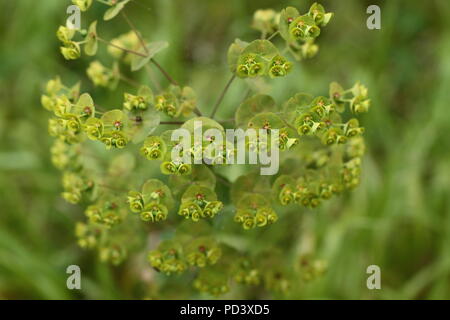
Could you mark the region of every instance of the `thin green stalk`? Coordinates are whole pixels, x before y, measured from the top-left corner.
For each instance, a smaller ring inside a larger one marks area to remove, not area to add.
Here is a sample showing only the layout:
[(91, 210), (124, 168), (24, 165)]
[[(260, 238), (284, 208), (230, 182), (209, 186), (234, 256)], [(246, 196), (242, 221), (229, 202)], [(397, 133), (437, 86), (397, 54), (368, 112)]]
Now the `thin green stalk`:
[(215, 115), (225, 95), (230, 87), (236, 76), (233, 74), (229, 81), (227, 83), (221, 94), (218, 99), (215, 105), (210, 117), (213, 118), (214, 118)]

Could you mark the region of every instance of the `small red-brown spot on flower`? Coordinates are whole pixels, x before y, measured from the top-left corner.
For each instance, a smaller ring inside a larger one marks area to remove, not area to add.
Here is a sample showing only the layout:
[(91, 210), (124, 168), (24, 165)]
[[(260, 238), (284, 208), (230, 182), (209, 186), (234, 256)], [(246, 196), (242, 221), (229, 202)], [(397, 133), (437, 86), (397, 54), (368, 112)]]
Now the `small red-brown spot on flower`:
[(83, 109), (83, 112), (88, 115), (91, 115), (92, 114), (92, 110), (91, 107), (87, 106)]
[(204, 197), (204, 195), (203, 195), (199, 193), (199, 194), (196, 195), (197, 200), (202, 200)]
[(114, 127), (119, 128), (122, 126), (122, 122), (120, 121), (115, 121), (114, 123)]
[(165, 194), (164, 193), (162, 190), (157, 190), (156, 192), (160, 198), (161, 197)]
[(291, 23), (293, 20), (292, 16), (291, 18), (290, 16), (287, 20), (288, 23)]
[(202, 251), (202, 253), (206, 251), (206, 247), (202, 245), (203, 246), (199, 246), (199, 248), (198, 248), (201, 253)]

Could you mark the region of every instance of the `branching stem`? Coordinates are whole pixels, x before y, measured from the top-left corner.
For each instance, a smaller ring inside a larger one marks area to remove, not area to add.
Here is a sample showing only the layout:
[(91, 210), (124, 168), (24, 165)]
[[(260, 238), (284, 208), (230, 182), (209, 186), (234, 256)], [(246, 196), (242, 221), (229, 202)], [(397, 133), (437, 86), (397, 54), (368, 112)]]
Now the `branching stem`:
[(128, 49), (122, 47), (112, 43), (102, 38), (98, 37), (97, 38), (99, 41), (104, 43), (110, 46), (114, 47), (127, 53), (128, 53), (140, 56), (145, 58), (146, 56), (146, 55), (136, 51)]

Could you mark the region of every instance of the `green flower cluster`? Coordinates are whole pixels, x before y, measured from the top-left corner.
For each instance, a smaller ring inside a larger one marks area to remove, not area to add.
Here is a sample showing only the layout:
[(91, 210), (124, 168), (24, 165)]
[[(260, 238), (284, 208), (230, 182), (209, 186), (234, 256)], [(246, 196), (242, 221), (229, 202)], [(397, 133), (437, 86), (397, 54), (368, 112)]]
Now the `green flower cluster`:
[(222, 255), (222, 251), (219, 245), (215, 242), (213, 238), (207, 237), (200, 237), (191, 240), (185, 245), (184, 249), (184, 253), (187, 261), (189, 265), (198, 267), (203, 268), (208, 265), (212, 265), (216, 264)]
[(146, 87), (147, 86), (142, 86), (139, 90), (137, 95), (133, 95), (129, 93), (124, 93), (124, 100), (123, 107), (125, 110), (132, 111), (142, 111), (147, 109), (150, 103), (152, 103), (153, 99), (153, 94), (150, 88)]
[[(211, 231), (207, 225), (200, 225), (197, 229), (198, 233), (186, 232), (178, 232), (177, 236), (173, 239), (164, 241), (160, 243), (157, 249), (150, 252), (148, 258), (151, 265), (156, 270), (167, 274), (180, 273), (184, 272), (189, 266), (193, 267), (202, 268), (216, 264), (222, 256), (222, 249), (211, 235)], [(191, 230), (191, 226), (183, 225)]]
[[(96, 54), (98, 47), (98, 38), (96, 29), (97, 21), (93, 21), (89, 26), (88, 30), (72, 29), (65, 26), (60, 26), (57, 31), (56, 35), (58, 39), (63, 45), (60, 49), (61, 53), (66, 60), (75, 60), (81, 58), (81, 45), (84, 45), (84, 50), (87, 55), (92, 56)], [(74, 41), (74, 37), (79, 33), (83, 39), (82, 41)], [(88, 5), (87, 3), (80, 5), (84, 6), (87, 10)]]
[(230, 288), (229, 284), (229, 280), (225, 273), (220, 269), (215, 269), (211, 268), (208, 270), (201, 270), (196, 278), (193, 283), (194, 288), (201, 292), (210, 294), (214, 296), (218, 296), (224, 294), (228, 292)]
[(166, 155), (167, 149), (166, 144), (162, 138), (158, 136), (151, 136), (147, 138), (146, 139), (143, 145), (140, 150), (140, 153), (144, 156), (149, 160), (162, 160), (165, 155)]
[(150, 179), (144, 183), (141, 192), (131, 191), (128, 194), (128, 203), (131, 211), (139, 214), (142, 220), (148, 222), (156, 222), (166, 220), (168, 215), (168, 211), (173, 207), (174, 201), (170, 189), (162, 182), (156, 179)]
[(175, 161), (166, 161), (161, 164), (160, 168), (162, 173), (166, 175), (190, 175), (192, 171), (192, 166), (189, 164), (185, 164), (181, 162)]
[(330, 21), (333, 16), (333, 13), (327, 13), (322, 5), (314, 3), (306, 14), (301, 15), (297, 9), (293, 7), (288, 7), (281, 11), (279, 21), (279, 31), (288, 46), (290, 53), (298, 60), (305, 58), (312, 58), (318, 51), (318, 46), (314, 43), (316, 38), (320, 35), (322, 27), (325, 27)]
[(268, 34), (272, 34), (277, 31), (280, 17), (280, 13), (278, 13), (272, 9), (264, 9), (260, 10), (256, 10), (253, 16), (252, 28), (253, 28), (261, 32), (264, 39)]
[[(160, 171), (165, 175), (174, 175), (181, 176), (190, 175), (192, 171), (192, 165), (184, 163), (182, 161), (184, 152), (190, 152), (190, 150), (182, 150), (181, 146), (175, 144), (171, 139), (172, 129), (164, 132), (159, 136), (150, 136), (146, 138), (140, 150), (140, 154), (149, 160), (161, 160)], [(179, 158), (172, 159), (172, 155), (177, 149), (178, 151)]]
[(79, 83), (71, 88), (66, 87), (58, 78), (48, 81), (46, 88), (46, 94), (41, 96), (41, 105), (47, 110), (53, 112), (54, 118), (49, 119), (48, 131), (51, 136), (56, 137), (69, 144), (74, 144), (82, 141), (82, 124), (89, 118), (95, 116), (95, 108), (92, 101), (88, 95), (84, 94), (79, 97)]
[(73, 169), (78, 171), (81, 167), (78, 152), (76, 146), (70, 145), (59, 139), (54, 141), (54, 142), (50, 150), (51, 154), (51, 159), (54, 166), (60, 170), (64, 170)]
[(92, 82), (96, 86), (114, 89), (117, 85), (119, 81), (120, 77), (120, 73), (118, 69), (118, 65), (114, 64), (112, 68), (107, 68), (100, 62), (96, 60), (91, 62), (89, 66), (86, 71), (87, 76)]
[(241, 78), (261, 76), (268, 75), (273, 78), (286, 76), (292, 69), (293, 65), (285, 57), (281, 55), (277, 48), (268, 40), (256, 40), (248, 44), (243, 47), (237, 48), (235, 53), (233, 51), (235, 47), (231, 47), (229, 54), (235, 54), (239, 54), (236, 61), (237, 67), (235, 71), (237, 76)]
[(100, 247), (99, 250), (99, 257), (102, 262), (108, 262), (114, 265), (118, 265), (122, 263), (126, 258), (127, 256), (127, 252), (126, 248), (120, 245), (116, 244), (113, 244), (115, 245)]
[(364, 153), (364, 142), (360, 137), (359, 139), (355, 139), (349, 144), (345, 150), (345, 160), (343, 163), (341, 170), (341, 181), (345, 188), (351, 189), (359, 185), (361, 169), (361, 158)]
[(320, 138), (323, 144), (330, 146), (336, 144), (345, 144), (350, 139), (362, 134), (365, 128), (360, 127), (357, 119), (353, 118), (344, 123), (341, 115), (345, 110), (346, 103), (352, 112), (357, 108), (359, 113), (363, 112), (362, 104), (366, 105), (364, 110), (367, 111), (369, 106), (370, 101), (367, 97), (367, 89), (363, 86), (356, 84), (353, 88), (348, 90), (348, 92), (363, 91), (364, 99), (362, 95), (355, 96), (350, 99), (345, 99), (345, 91), (342, 89), (335, 91), (336, 89), (341, 87), (335, 83), (331, 84), (330, 98), (320, 96), (313, 99), (308, 95), (303, 94), (299, 94), (292, 98), (287, 103), (286, 108), (294, 111), (295, 119), (293, 123), (299, 135), (304, 136), (314, 136)]
[(314, 208), (320, 205), (321, 201), (329, 199), (334, 195), (339, 194), (342, 190), (338, 184), (331, 184), (324, 180), (319, 180), (315, 179), (313, 170), (295, 180), (292, 176), (283, 175), (279, 176), (275, 181), (273, 185), (274, 197), (276, 197), (278, 201), (281, 205), (287, 205), (295, 203), (308, 207)]
[(169, 240), (161, 243), (157, 250), (151, 251), (148, 256), (148, 260), (150, 264), (156, 271), (164, 273), (168, 275), (175, 274), (183, 273), (188, 267), (187, 262), (183, 258), (183, 254), (182, 247), (179, 242)]
[(323, 276), (326, 272), (327, 268), (327, 264), (324, 260), (320, 259), (315, 259), (309, 255), (305, 254), (307, 255), (302, 255), (299, 259), (299, 264), (298, 268), (299, 268), (298, 272), (300, 273), (303, 281), (308, 282), (312, 281)]
[[(276, 140), (274, 140), (275, 146), (277, 148), (281, 151), (287, 151), (299, 144), (299, 139), (295, 131), (291, 128), (276, 114), (272, 112), (263, 112), (251, 118), (247, 125), (250, 128), (258, 130), (256, 139), (246, 138), (246, 145), (249, 151), (262, 151), (271, 150), (273, 137), (272, 136), (272, 129), (278, 129), (278, 136)], [(259, 130), (264, 129), (268, 135), (265, 138), (261, 138)], [(248, 100), (251, 100), (255, 97), (253, 97)], [(245, 108), (245, 101), (243, 106)]]
[(127, 116), (123, 111), (116, 109), (104, 113), (100, 119), (97, 119), (91, 123), (87, 124), (86, 131), (95, 133), (93, 136), (92, 134), (88, 137), (92, 140), (98, 140), (104, 144), (107, 149), (116, 148), (121, 149), (125, 148), (130, 140), (129, 131), (129, 120)]
[(179, 209), (178, 214), (182, 216), (186, 219), (190, 219), (195, 222), (199, 221), (202, 218), (213, 218), (221, 211), (223, 207), (223, 203), (217, 200), (217, 196), (215, 192), (210, 188), (205, 186), (199, 185), (192, 185), (185, 191), (181, 199), (181, 205)]
[(233, 284), (239, 284), (249, 286), (263, 286), (268, 290), (283, 293), (289, 292), (292, 277), (306, 281), (312, 281), (326, 272), (326, 265), (323, 260), (315, 259), (310, 255), (302, 255), (292, 263), (282, 264), (278, 262), (282, 260), (281, 253), (276, 250), (263, 251), (256, 255), (246, 255), (236, 248), (214, 241), (213, 230), (205, 221), (194, 224), (186, 221), (180, 225), (174, 237), (159, 244), (156, 250), (152, 250), (149, 254), (148, 259), (152, 267), (157, 271), (168, 275), (179, 274), (187, 271), (190, 266), (199, 269), (193, 282), (193, 287), (203, 293), (218, 296), (229, 291)]
[(155, 101), (154, 103), (155, 109), (173, 118), (177, 118), (181, 116), (188, 117), (196, 108), (197, 104), (197, 100), (196, 95), (193, 89), (189, 87), (185, 87), (181, 88), (180, 86), (170, 85), (168, 89), (155, 96)]
[(127, 211), (120, 198), (104, 192), (102, 192), (97, 197), (93, 197), (93, 204), (87, 207), (85, 214), (87, 218), (87, 223), (77, 223), (75, 233), (80, 247), (87, 249), (97, 249), (100, 261), (111, 263), (117, 265), (123, 262), (126, 258), (130, 249), (136, 246), (138, 239), (136, 236), (137, 227), (127, 218)]
[(243, 196), (239, 201), (237, 205), (237, 209), (236, 213), (234, 217), (234, 221), (241, 224), (245, 230), (248, 230), (257, 227), (263, 227), (274, 223), (278, 220), (278, 216), (275, 212), (270, 205), (270, 201), (263, 196), (264, 195), (253, 193), (255, 194), (247, 194)]
[[(165, 41), (148, 42), (133, 30), (108, 41), (97, 36), (97, 22), (93, 21), (86, 30), (57, 29), (57, 37), (63, 43), (62, 54), (68, 60), (80, 58), (82, 47), (85, 55), (96, 55), (98, 42), (108, 44), (108, 52), (114, 59), (112, 66), (107, 67), (97, 60), (92, 61), (86, 71), (94, 86), (116, 90), (121, 80), (137, 89), (122, 92), (121, 109), (105, 108), (94, 102), (89, 93), (80, 94), (80, 84), (68, 88), (57, 78), (49, 81), (41, 98), (42, 106), (52, 113), (48, 130), (56, 139), (51, 149), (52, 163), (63, 172), (63, 197), (70, 203), (85, 203), (86, 223), (77, 223), (75, 232), (81, 248), (96, 249), (100, 260), (118, 265), (137, 249), (144, 247), (149, 235), (162, 240), (155, 249), (149, 252), (148, 261), (156, 271), (169, 275), (192, 270), (195, 276), (192, 285), (200, 292), (216, 296), (227, 292), (235, 285), (257, 286), (281, 295), (286, 295), (294, 284), (291, 279), (312, 280), (324, 274), (326, 267), (322, 260), (297, 255), (287, 263), (279, 264), (287, 258), (273, 246), (267, 251), (258, 251), (250, 254), (247, 248), (236, 245), (232, 231), (239, 227), (225, 217), (210, 221), (224, 209), (224, 203), (217, 198), (216, 190), (230, 189), (230, 194), (223, 197), (235, 207), (234, 220), (256, 235), (265, 231), (261, 228), (276, 223), (279, 214), (286, 220), (299, 209), (280, 208), (294, 203), (311, 208), (359, 183), (364, 144), (363, 131), (356, 116), (370, 108), (367, 88), (358, 83), (346, 91), (337, 83), (331, 83), (329, 96), (314, 97), (300, 92), (279, 106), (271, 96), (260, 93), (255, 79), (246, 79), (254, 93), (241, 103), (230, 127), (256, 130), (256, 141), (245, 138), (247, 151), (270, 151), (273, 145), (283, 151), (280, 155), (280, 172), (277, 177), (261, 176), (257, 165), (254, 172), (242, 166), (228, 176), (227, 168), (229, 156), (235, 157), (237, 149), (227, 150), (225, 128), (213, 118), (204, 117), (197, 108), (197, 96), (191, 87), (178, 85), (153, 57), (169, 45)], [(319, 51), (315, 41), (332, 17), (320, 4), (313, 4), (306, 14), (300, 15), (297, 9), (289, 7), (278, 13), (273, 10), (259, 10), (255, 13), (252, 26), (263, 34), (259, 40), (247, 42), (236, 39), (228, 51), (228, 65), (233, 76), (218, 102), (219, 106), (226, 91), (234, 79), (264, 76), (275, 78), (287, 76), (294, 66), (285, 55), (291, 54), (296, 60), (311, 57)], [(149, 87), (136, 85), (136, 78), (122, 74), (120, 69), (124, 65), (136, 72), (151, 63), (162, 71), (171, 84), (164, 90), (153, 91)], [(159, 125), (179, 125), (194, 135), (196, 121), (202, 122), (202, 131), (217, 129), (223, 134), (221, 138), (211, 135), (201, 141), (171, 141), (173, 130), (162, 129)], [(117, 16), (130, 0), (101, 0), (107, 7), (103, 19), (110, 20)], [(73, 0), (84, 12), (92, 6), (93, 0)], [(281, 51), (271, 41), (278, 34), (285, 40), (285, 50)], [(168, 224), (145, 224), (167, 220), (175, 209), (179, 215), (171, 215)], [(173, 232), (166, 230), (178, 220), (182, 220)], [(149, 179), (159, 173), (157, 165), (165, 180)], [(161, 163), (149, 162), (135, 156), (137, 152), (147, 160), (157, 160)], [(208, 153), (217, 145), (221, 152)], [(135, 192), (136, 184), (142, 183), (141, 189)], [(196, 164), (187, 164), (186, 156)], [(248, 248), (254, 242), (249, 237)], [(220, 227), (220, 241), (216, 236)]]
[(92, 226), (94, 225), (89, 224), (89, 225), (84, 223), (78, 222), (76, 225), (75, 230), (75, 234), (78, 239), (78, 245), (83, 248), (91, 249), (95, 247), (96, 247), (100, 240), (99, 237), (100, 239), (101, 230), (97, 227)]
[(114, 46), (108, 46), (107, 50), (110, 55), (117, 60), (121, 60), (127, 64), (131, 64), (132, 59), (134, 54), (128, 53), (118, 48), (118, 47), (123, 48), (129, 50), (138, 50), (140, 45), (139, 40), (135, 32), (132, 30), (115, 38), (110, 41)]
[(79, 42), (72, 41), (73, 37), (75, 36), (76, 30), (68, 28), (64, 26), (60, 26), (57, 32), (57, 37), (63, 45), (60, 49), (61, 53), (66, 60), (75, 60), (81, 57), (81, 51)]
[(79, 175), (73, 172), (65, 171), (62, 180), (64, 191), (62, 194), (63, 198), (70, 203), (75, 204), (79, 203), (82, 199), (83, 194), (85, 194), (94, 191), (94, 182)]
[(233, 280), (240, 284), (248, 285), (251, 286), (255, 286), (260, 284), (262, 280), (261, 277), (261, 272), (254, 264), (252, 260), (247, 257), (242, 257), (237, 260), (233, 266), (232, 271)]
[(106, 200), (102, 199), (95, 204), (88, 206), (86, 210), (85, 209), (85, 214), (89, 221), (94, 224), (100, 224), (110, 228), (120, 223), (123, 219), (122, 208), (118, 206), (115, 201)]

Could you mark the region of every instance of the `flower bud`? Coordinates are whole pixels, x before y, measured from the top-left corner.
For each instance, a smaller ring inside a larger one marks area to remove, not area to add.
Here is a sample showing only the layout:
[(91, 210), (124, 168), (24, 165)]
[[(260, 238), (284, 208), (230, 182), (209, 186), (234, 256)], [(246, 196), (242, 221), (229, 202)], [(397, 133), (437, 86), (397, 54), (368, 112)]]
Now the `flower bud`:
[(71, 29), (68, 28), (64, 26), (60, 26), (58, 29), (56, 34), (58, 39), (64, 44), (66, 44), (70, 43), (75, 33), (75, 30)]
[(137, 192), (130, 191), (128, 194), (127, 201), (129, 203), (130, 209), (133, 212), (137, 213), (141, 212), (144, 208), (144, 201), (143, 197), (141, 193)]
[(75, 60), (81, 57), (81, 52), (80, 47), (77, 42), (70, 41), (65, 44), (65, 46), (60, 48), (62, 54), (66, 60)]
[(72, 0), (72, 3), (76, 5), (80, 8), (80, 10), (84, 12), (88, 10), (92, 4), (93, 0)]

